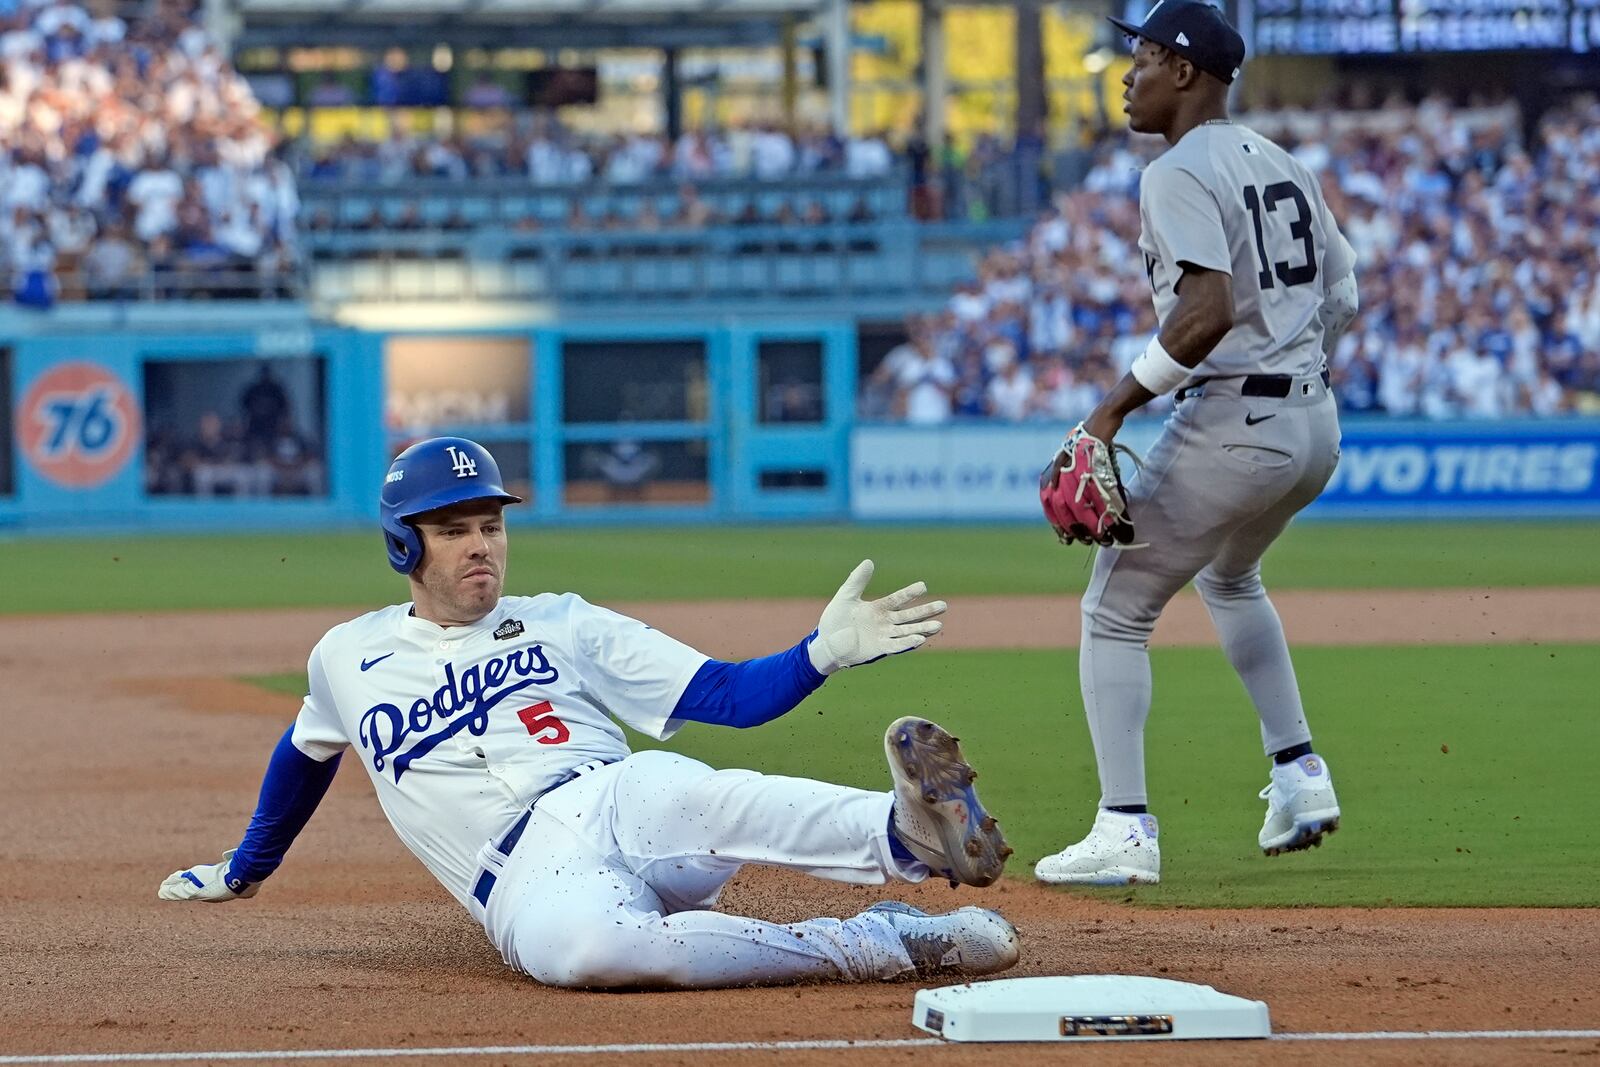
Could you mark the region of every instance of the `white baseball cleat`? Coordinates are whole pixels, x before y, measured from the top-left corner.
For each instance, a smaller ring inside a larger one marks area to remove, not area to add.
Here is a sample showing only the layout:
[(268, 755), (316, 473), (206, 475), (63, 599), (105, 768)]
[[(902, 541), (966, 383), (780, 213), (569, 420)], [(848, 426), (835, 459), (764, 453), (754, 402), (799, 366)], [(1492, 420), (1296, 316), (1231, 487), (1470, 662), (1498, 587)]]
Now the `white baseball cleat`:
[(1020, 955), (1019, 936), (1015, 928), (997, 912), (969, 905), (945, 914), (931, 915), (908, 904), (896, 901), (885, 901), (872, 906), (866, 911), (883, 916), (895, 930), (912, 961), (918, 976), (951, 975), (987, 975), (1007, 970), (1017, 963)]
[(994, 818), (985, 811), (972, 786), (977, 774), (964, 760), (956, 738), (930, 720), (906, 716), (891, 724), (885, 735), (885, 751), (894, 782), (894, 832), (899, 841), (919, 861), (955, 885), (989, 886), (1000, 878), (1007, 858), (1013, 853)]
[(1339, 829), (1340, 811), (1326, 762), (1319, 756), (1312, 752), (1286, 764), (1272, 766), (1270, 784), (1258, 794), (1268, 805), (1263, 827), (1258, 838), (1261, 849), (1269, 856), (1320, 846), (1324, 836)]
[(1154, 815), (1121, 813), (1100, 809), (1088, 835), (1078, 843), (1040, 860), (1035, 867), (1035, 875), (1040, 881), (1051, 884), (1122, 885), (1131, 884), (1158, 884), (1160, 879), (1159, 827)]

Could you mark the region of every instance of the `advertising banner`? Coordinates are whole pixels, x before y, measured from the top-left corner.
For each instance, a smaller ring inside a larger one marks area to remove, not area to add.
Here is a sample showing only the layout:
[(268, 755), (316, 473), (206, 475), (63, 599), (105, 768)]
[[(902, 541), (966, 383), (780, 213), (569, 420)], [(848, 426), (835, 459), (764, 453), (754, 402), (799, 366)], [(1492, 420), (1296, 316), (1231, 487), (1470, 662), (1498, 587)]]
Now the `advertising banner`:
[(1600, 419), (1562, 419), (1507, 422), (1468, 422), (1433, 424), (1420, 422), (1352, 421), (1345, 424), (1340, 463), (1330, 484), (1309, 513), (1333, 516), (1375, 515), (1405, 517), (1493, 514), (1511, 518), (1538, 515), (1600, 515)]
[(93, 489), (112, 479), (129, 465), (140, 433), (141, 413), (137, 400), (121, 377), (103, 364), (83, 359), (55, 365), (29, 383), (17, 408), (17, 437), (21, 452), (42, 479), (64, 489)]
[[(1431, 423), (1377, 419), (1345, 422), (1340, 465), (1323, 496), (1305, 513), (1309, 516), (1419, 518), (1496, 514), (1510, 517), (1600, 515), (1600, 420), (1582, 419)], [(1061, 429), (1050, 425), (976, 423), (938, 427), (860, 426), (853, 432), (851, 452), (851, 516), (860, 519), (1039, 520), (1037, 474), (1059, 442)], [(1127, 424), (1118, 439), (1144, 454), (1162, 426), (1154, 420)]]

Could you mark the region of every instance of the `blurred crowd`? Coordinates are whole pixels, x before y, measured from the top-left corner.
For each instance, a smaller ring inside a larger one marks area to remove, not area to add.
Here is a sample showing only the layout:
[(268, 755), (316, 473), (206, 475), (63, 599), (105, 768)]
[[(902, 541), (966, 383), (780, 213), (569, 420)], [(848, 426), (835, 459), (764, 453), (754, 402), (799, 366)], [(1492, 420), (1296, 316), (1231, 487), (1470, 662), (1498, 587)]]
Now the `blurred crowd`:
[[(1331, 113), (1263, 129), (1296, 154), (1321, 179), (1330, 205), (1358, 254), (1361, 313), (1330, 359), (1334, 385), (1343, 410), (1435, 419), (1600, 411), (1600, 101), (1582, 97), (1547, 113), (1525, 139), (1511, 108), (1459, 110), (1433, 98), (1415, 106), (1392, 102), (1351, 122), (1333, 123)], [(863, 382), (863, 416), (933, 424), (959, 417), (1076, 421), (1088, 413), (1146, 344), (1156, 327), (1138, 243), (1138, 169), (1164, 146), (1153, 138), (1122, 136), (1103, 144), (1077, 191), (1059, 195), (1018, 245), (993, 251), (940, 312), (908, 322), (908, 340), (888, 354)]]
[(157, 0), (126, 21), (112, 0), (0, 0), (0, 253), (15, 301), (43, 308), (59, 299), (218, 294), (255, 295), (265, 278), (268, 293), (288, 285), (294, 262), (294, 222), (299, 206), (292, 171), (274, 155), (271, 134), (257, 119), (258, 107), (247, 85), (197, 23), (194, 0)]

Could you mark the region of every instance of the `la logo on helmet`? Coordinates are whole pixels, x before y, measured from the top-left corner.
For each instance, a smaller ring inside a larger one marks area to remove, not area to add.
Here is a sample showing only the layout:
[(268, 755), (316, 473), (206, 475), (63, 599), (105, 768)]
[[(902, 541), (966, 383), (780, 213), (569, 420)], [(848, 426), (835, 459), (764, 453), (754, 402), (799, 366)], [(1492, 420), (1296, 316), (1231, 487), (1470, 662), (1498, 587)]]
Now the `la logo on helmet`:
[(458, 478), (476, 477), (478, 473), (476, 461), (468, 454), (459, 450), (456, 446), (447, 446), (446, 451), (450, 454), (452, 461), (452, 469)]

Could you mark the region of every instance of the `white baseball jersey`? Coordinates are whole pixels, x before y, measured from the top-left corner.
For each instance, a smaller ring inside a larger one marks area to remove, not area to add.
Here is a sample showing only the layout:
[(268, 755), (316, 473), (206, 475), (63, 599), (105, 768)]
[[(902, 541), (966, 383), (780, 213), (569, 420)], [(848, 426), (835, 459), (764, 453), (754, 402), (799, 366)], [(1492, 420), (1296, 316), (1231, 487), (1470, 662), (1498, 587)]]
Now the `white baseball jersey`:
[(1177, 289), (1185, 263), (1231, 274), (1235, 325), (1197, 368), (1196, 375), (1224, 377), (1264, 373), (1302, 376), (1316, 373), (1322, 363), (1320, 309), (1329, 286), (1354, 269), (1355, 256), (1325, 203), (1318, 180), (1302, 163), (1268, 139), (1241, 125), (1211, 122), (1197, 126), (1147, 167), (1140, 182), (1141, 248), (1154, 293), (1156, 315), (1163, 324), (1179, 300)]
[(589, 760), (622, 760), (630, 750), (614, 718), (654, 738), (665, 739), (681, 725), (670, 716), (693, 675), (709, 657), (637, 621), (588, 603), (575, 594), (543, 594), (531, 597), (504, 597), (486, 617), (473, 625), (445, 628), (409, 614), (410, 604), (387, 607), (331, 629), (314, 648), (308, 663), (309, 691), (291, 734), (298, 750), (322, 762), (351, 745), (358, 751), (386, 815), (403, 842), (458, 899), (467, 906), (484, 844), (505, 830), (537, 795)]

